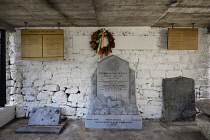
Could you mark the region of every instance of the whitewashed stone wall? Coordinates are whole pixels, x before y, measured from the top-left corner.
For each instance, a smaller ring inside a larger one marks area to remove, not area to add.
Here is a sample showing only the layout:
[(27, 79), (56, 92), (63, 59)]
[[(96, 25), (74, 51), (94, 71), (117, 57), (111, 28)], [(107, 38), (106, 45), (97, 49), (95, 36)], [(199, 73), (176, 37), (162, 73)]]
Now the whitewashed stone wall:
[[(21, 60), (21, 38), (19, 29), (9, 36), (8, 58), (7, 61), (7, 91), (11, 97), (11, 103), (16, 104), (16, 117), (28, 117), (32, 108), (36, 106), (49, 106), (62, 107), (63, 115), (69, 118), (78, 118), (85, 117), (89, 105), (90, 87), (90, 80), (100, 58), (93, 50), (75, 50), (72, 45), (73, 39), (72, 41), (73, 36), (89, 36), (100, 28), (87, 28), (65, 27), (64, 30), (64, 34), (65, 60), (51, 61), (33, 61)], [(206, 40), (209, 39), (206, 29), (200, 29), (199, 34), (199, 45), (198, 50), (167, 50), (167, 29), (160, 28), (140, 27), (111, 27), (106, 29), (113, 33), (113, 35), (120, 36), (156, 36), (158, 50), (113, 50), (113, 54), (129, 62), (132, 69), (136, 71), (136, 91), (137, 103), (140, 113), (143, 118), (160, 118), (162, 115), (162, 79), (172, 77), (183, 76), (195, 79), (196, 97), (199, 98), (208, 98), (209, 96), (208, 88), (209, 78), (208, 62), (209, 56), (209, 51), (208, 47), (210, 43)]]

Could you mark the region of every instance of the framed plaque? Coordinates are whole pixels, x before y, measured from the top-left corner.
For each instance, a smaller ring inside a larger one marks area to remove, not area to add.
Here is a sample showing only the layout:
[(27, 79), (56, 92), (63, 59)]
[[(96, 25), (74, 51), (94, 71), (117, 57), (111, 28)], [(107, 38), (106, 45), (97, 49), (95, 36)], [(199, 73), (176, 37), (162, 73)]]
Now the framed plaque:
[(168, 49), (171, 50), (197, 50), (198, 46), (198, 28), (169, 28), (168, 31)]
[(22, 30), (21, 31), (21, 54), (22, 60), (63, 60), (64, 58), (64, 43), (63, 30), (61, 29), (24, 29)]

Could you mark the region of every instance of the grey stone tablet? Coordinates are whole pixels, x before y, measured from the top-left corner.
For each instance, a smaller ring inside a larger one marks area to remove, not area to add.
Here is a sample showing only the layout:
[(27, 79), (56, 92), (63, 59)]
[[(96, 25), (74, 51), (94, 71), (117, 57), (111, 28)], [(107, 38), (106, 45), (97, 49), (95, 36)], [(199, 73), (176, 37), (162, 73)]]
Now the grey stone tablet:
[(60, 121), (61, 113), (61, 108), (57, 107), (34, 107), (32, 110), (28, 125), (58, 125)]

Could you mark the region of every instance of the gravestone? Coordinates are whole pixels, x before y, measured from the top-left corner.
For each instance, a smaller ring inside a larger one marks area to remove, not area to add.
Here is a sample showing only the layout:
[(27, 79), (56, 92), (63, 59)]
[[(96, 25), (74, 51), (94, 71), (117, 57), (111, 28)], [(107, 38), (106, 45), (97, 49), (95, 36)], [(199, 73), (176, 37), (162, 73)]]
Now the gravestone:
[(163, 79), (163, 102), (164, 106), (163, 115), (163, 120), (166, 121), (191, 121), (195, 120), (195, 116), (196, 112), (195, 107), (195, 97), (194, 84), (194, 80), (189, 78), (181, 77), (178, 77), (174, 78), (169, 78)]
[(136, 105), (135, 86), (135, 72), (129, 68), (129, 63), (121, 58), (114, 56), (110, 56), (103, 60), (98, 63), (97, 69), (92, 76), (91, 95), (89, 110), (87, 117), (86, 115), (85, 126), (87, 128), (102, 128), (111, 129), (115, 128), (120, 129), (142, 129), (142, 119), (138, 113), (138, 109)]

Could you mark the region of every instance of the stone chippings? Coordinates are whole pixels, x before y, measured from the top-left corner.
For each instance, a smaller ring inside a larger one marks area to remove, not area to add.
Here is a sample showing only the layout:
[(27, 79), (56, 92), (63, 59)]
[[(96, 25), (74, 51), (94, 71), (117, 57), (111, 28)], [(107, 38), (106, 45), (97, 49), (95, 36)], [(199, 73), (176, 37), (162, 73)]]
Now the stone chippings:
[[(90, 49), (79, 50), (72, 46), (73, 36), (91, 36), (94, 31), (98, 30), (98, 28), (85, 28), (69, 27), (64, 29), (64, 51), (65, 61), (33, 61), (21, 60), (21, 41), (20, 30), (10, 34), (8, 34), (7, 55), (7, 93), (10, 98), (11, 103), (16, 105), (16, 117), (28, 117), (33, 107), (44, 106), (62, 107), (62, 111), (64, 115), (70, 118), (74, 118), (85, 117), (89, 103), (89, 96), (91, 92), (90, 87), (90, 83), (92, 74), (96, 68), (97, 63), (100, 59), (98, 55), (92, 50)], [(161, 118), (162, 114), (162, 79), (181, 76), (195, 79), (195, 90), (197, 98), (208, 98), (209, 96), (207, 85), (208, 81), (206, 58), (208, 54), (208, 49), (209, 39), (205, 29), (200, 29), (199, 36), (199, 50), (166, 50), (167, 44), (167, 29), (144, 27), (110, 27), (106, 29), (114, 33), (114, 36), (157, 36), (157, 42), (158, 50), (123, 50), (113, 49), (113, 54), (129, 62), (130, 68), (136, 71), (136, 102), (140, 115), (144, 118)]]

